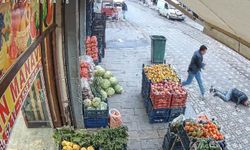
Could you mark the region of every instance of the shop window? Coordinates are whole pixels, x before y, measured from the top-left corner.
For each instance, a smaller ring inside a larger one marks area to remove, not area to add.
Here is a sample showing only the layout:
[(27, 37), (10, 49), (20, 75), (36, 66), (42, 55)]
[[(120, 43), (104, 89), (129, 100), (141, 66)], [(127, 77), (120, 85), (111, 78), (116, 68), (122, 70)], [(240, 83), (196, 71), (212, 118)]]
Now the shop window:
[(46, 95), (43, 86), (44, 86), (42, 81), (41, 78), (41, 72), (40, 72), (34, 82), (29, 92), (22, 108), (22, 113), (26, 124), (28, 128), (39, 127), (51, 127), (51, 125), (50, 120), (48, 116), (47, 105)]

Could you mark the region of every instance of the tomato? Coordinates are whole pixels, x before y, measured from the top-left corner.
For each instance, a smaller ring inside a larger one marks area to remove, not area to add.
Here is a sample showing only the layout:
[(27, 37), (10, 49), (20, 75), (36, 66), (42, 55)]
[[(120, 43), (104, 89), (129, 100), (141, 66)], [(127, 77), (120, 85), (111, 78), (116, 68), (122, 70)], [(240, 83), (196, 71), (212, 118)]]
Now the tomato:
[(192, 132), (195, 130), (193, 127), (190, 127), (189, 131)]

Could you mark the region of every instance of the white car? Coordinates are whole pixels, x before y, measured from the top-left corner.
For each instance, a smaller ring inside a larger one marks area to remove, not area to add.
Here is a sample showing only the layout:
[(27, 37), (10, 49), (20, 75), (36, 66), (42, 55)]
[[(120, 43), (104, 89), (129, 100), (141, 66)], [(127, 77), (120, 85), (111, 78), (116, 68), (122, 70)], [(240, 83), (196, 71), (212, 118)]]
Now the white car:
[(157, 5), (158, 10), (160, 15), (167, 17), (169, 19), (180, 20), (184, 20), (185, 18), (182, 12), (170, 5), (164, 0), (158, 0)]

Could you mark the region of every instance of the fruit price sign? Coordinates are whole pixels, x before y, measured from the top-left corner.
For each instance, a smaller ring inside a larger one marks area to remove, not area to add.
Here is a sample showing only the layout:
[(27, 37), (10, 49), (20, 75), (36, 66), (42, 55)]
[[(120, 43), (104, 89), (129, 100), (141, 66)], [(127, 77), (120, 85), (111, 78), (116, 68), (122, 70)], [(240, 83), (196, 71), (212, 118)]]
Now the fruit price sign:
[(29, 57), (17, 73), (2, 95), (0, 95), (0, 146), (0, 150), (5, 150), (9, 137), (17, 116), (18, 112), (19, 112), (24, 100), (25, 100), (27, 95), (34, 80), (42, 66), (41, 61), (41, 50), (39, 46)]

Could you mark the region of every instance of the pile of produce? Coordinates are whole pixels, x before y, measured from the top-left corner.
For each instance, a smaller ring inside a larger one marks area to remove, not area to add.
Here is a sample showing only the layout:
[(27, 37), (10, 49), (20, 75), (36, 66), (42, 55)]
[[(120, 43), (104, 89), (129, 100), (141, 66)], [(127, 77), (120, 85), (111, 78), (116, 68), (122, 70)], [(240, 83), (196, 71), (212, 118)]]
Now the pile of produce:
[(116, 109), (111, 109), (109, 112), (110, 124), (110, 128), (116, 128), (121, 126), (122, 124), (122, 120), (121, 113)]
[(61, 142), (61, 144), (63, 148), (62, 150), (95, 150), (93, 146), (90, 146), (86, 148), (87, 147), (82, 147), (79, 145), (65, 140)]
[(144, 69), (145, 73), (147, 77), (151, 82), (156, 83), (160, 82), (166, 79), (171, 80), (169, 81), (179, 82), (180, 80), (173, 68), (169, 65), (163, 64), (155, 64), (157, 65), (145, 66)]
[(221, 146), (217, 142), (213, 140), (209, 140), (199, 139), (192, 147), (196, 150), (222, 150)]
[(185, 119), (184, 121), (184, 117), (185, 116), (181, 115), (173, 120), (170, 125), (170, 130), (183, 141), (187, 144), (189, 144), (185, 146), (189, 146), (190, 150), (221, 150), (226, 148), (226, 142), (224, 136), (220, 130), (220, 128), (217, 122), (213, 119), (211, 119), (204, 114), (200, 114), (194, 119)]
[(114, 95), (115, 94), (121, 94), (123, 91), (123, 89), (121, 85), (119, 85), (118, 80), (114, 77), (110, 71), (106, 71), (105, 69), (100, 66), (96, 66), (95, 68), (94, 75), (94, 80), (91, 86), (92, 91), (95, 96), (98, 97), (99, 97), (103, 100), (107, 99), (107, 97), (110, 97)]
[(186, 91), (179, 83), (171, 81), (165, 80), (162, 81), (158, 83), (151, 83), (150, 96), (153, 106), (155, 109), (162, 108), (177, 108), (184, 107), (186, 104), (187, 97), (187, 93)]
[(81, 78), (81, 82), (82, 94), (83, 99), (93, 99), (94, 97), (91, 90), (88, 80), (87, 80), (83, 78)]
[(90, 78), (89, 67), (90, 67), (89, 63), (85, 62), (86, 61), (81, 61), (80, 64), (80, 77), (83, 78), (89, 79)]
[(86, 54), (90, 56), (91, 56), (94, 61), (98, 61), (98, 50), (97, 45), (98, 45), (96, 36), (91, 36), (93, 37), (88, 36), (86, 40)]
[(210, 121), (206, 123), (198, 123), (191, 120), (185, 122), (185, 126), (184, 128), (186, 132), (190, 137), (197, 138), (210, 138), (215, 140), (218, 141), (224, 140), (224, 136), (223, 135), (219, 130), (220, 129), (216, 124), (211, 121)]
[(164, 80), (164, 81), (157, 83), (152, 83), (151, 86), (151, 91), (152, 93), (150, 94), (157, 95), (163, 95), (161, 96), (168, 95), (187, 95), (187, 93), (185, 89), (178, 83), (171, 81)]
[(108, 108), (108, 106), (106, 102), (101, 101), (101, 99), (97, 97), (96, 97), (92, 99), (85, 99), (84, 101), (84, 105), (86, 109), (87, 107), (87, 110), (107, 110)]
[(65, 129), (56, 129), (56, 130), (53, 137), (57, 143), (61, 145), (63, 150), (92, 150), (101, 148), (103, 150), (123, 150), (127, 143), (128, 139), (128, 135), (127, 131), (128, 131), (127, 127), (121, 126), (123, 127), (115, 128), (107, 128), (99, 130), (96, 132), (89, 132), (85, 130), (73, 131), (75, 130), (63, 128)]

